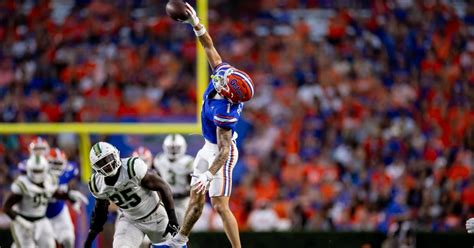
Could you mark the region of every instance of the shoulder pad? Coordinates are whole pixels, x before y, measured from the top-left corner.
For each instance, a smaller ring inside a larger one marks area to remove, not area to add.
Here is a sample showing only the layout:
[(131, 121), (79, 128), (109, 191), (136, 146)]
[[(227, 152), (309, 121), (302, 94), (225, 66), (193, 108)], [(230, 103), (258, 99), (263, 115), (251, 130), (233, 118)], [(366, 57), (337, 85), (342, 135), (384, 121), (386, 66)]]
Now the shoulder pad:
[(89, 181), (88, 186), (90, 191), (94, 196), (98, 195), (99, 191), (99, 190), (97, 186), (96, 173), (93, 173), (91, 176), (90, 180)]

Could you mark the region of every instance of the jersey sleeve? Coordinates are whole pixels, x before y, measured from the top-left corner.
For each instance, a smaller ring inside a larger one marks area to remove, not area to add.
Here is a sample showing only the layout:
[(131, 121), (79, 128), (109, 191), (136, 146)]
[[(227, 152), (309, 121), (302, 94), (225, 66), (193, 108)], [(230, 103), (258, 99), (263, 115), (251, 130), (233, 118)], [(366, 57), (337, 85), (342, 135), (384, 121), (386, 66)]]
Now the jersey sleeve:
[(79, 169), (77, 165), (75, 164), (71, 164), (71, 165), (73, 169), (72, 173), (73, 177), (77, 177), (79, 174)]
[(99, 194), (99, 190), (97, 184), (96, 175), (94, 172), (91, 177), (89, 182), (88, 185), (89, 190), (94, 197), (98, 199), (100, 199)]
[(13, 194), (22, 195), (26, 194), (26, 190), (27, 190), (25, 185), (24, 184), (24, 183), (19, 180), (15, 180), (12, 184), (11, 186), (11, 190)]
[(232, 67), (227, 63), (223, 62), (219, 64), (214, 68), (213, 69), (213, 74), (215, 74), (218, 70), (222, 69), (226, 69)]
[(215, 107), (213, 113), (213, 122), (214, 122), (216, 126), (227, 129), (234, 129), (240, 117), (240, 114), (238, 108), (238, 104), (224, 103), (217, 106)]
[(140, 182), (146, 174), (148, 169), (148, 167), (144, 161), (137, 157), (133, 157), (133, 158), (128, 159), (127, 164), (127, 171), (130, 179), (135, 178), (137, 178)]

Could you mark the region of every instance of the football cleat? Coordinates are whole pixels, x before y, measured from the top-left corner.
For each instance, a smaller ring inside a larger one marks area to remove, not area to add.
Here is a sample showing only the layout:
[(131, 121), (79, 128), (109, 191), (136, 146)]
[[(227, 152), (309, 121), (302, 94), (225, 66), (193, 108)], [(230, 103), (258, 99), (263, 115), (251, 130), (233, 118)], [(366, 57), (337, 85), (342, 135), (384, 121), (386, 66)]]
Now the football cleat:
[(186, 243), (179, 243), (175, 240), (172, 238), (160, 243), (154, 244), (151, 245), (151, 248), (187, 248), (187, 247)]

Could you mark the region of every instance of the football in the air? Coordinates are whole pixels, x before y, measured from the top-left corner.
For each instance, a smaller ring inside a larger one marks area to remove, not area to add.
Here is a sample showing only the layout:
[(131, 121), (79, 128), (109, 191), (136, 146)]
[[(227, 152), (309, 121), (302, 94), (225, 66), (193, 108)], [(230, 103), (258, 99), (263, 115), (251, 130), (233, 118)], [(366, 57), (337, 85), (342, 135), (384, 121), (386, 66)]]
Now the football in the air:
[(167, 3), (166, 8), (166, 12), (168, 16), (177, 21), (183, 21), (187, 19), (186, 8), (185, 2), (182, 0), (171, 0)]

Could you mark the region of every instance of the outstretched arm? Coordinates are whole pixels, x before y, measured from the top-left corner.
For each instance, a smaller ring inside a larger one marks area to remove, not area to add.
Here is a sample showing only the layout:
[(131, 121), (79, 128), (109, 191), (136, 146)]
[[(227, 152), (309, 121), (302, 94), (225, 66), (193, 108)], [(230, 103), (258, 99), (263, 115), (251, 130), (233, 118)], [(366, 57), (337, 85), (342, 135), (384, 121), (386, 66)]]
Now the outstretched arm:
[(211, 37), (204, 26), (200, 23), (195, 10), (190, 5), (186, 3), (187, 9), (188, 19), (184, 21), (193, 26), (194, 31), (200, 42), (204, 48), (206, 54), (210, 65), (214, 70), (217, 66), (223, 62), (219, 54), (215, 48)]
[(91, 222), (89, 231), (85, 242), (84, 247), (87, 248), (92, 246), (92, 243), (98, 234), (103, 230), (103, 226), (107, 220), (108, 210), (109, 204), (110, 204), (108, 200), (96, 199), (96, 201), (94, 209), (91, 218)]

